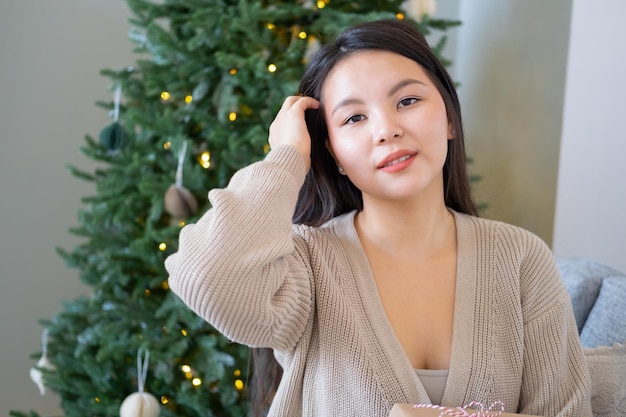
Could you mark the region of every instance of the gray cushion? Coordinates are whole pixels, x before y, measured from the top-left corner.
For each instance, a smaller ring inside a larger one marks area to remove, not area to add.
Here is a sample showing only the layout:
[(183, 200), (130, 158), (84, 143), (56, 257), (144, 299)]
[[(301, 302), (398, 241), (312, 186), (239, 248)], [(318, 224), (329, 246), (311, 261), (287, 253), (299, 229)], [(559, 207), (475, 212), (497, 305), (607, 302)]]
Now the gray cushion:
[(626, 277), (622, 276), (604, 278), (601, 289), (595, 304), (591, 310), (580, 335), (580, 339), (583, 346), (587, 347), (606, 346), (610, 346), (616, 343), (622, 343), (626, 342)]
[(586, 362), (589, 368), (592, 381), (592, 390), (591, 397), (592, 409), (594, 416), (613, 417), (621, 417), (626, 416), (626, 346), (617, 344), (610, 347), (606, 346), (590, 349), (583, 349)]
[(588, 316), (598, 296), (603, 279), (610, 276), (622, 275), (618, 271), (590, 259), (557, 259), (557, 266), (563, 281), (571, 297), (574, 313), (579, 333), (582, 331)]

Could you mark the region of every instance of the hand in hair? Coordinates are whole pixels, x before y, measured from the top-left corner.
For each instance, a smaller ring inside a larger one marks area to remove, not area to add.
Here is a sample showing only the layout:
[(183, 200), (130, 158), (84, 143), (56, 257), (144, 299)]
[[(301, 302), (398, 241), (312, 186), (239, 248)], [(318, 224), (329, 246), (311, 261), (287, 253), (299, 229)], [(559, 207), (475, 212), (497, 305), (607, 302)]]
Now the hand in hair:
[(294, 146), (303, 157), (305, 161), (307, 172), (310, 166), (310, 158), (311, 140), (307, 128), (304, 115), (306, 109), (319, 109), (319, 101), (313, 98), (304, 96), (291, 96), (286, 98), (280, 110), (269, 128), (269, 142), (271, 149), (284, 144)]

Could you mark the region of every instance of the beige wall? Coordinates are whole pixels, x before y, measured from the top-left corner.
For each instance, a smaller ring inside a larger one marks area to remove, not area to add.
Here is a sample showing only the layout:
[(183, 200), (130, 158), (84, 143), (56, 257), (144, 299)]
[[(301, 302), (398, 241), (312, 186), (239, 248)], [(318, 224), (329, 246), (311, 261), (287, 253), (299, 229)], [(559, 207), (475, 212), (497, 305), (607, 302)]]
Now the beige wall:
[(626, 165), (621, 161), (626, 152), (626, 135), (620, 122), (623, 118), (625, 86), (620, 77), (626, 74), (626, 50), (623, 45), (626, 4), (623, 0), (556, 0), (548, 2), (509, 0), (473, 0), (460, 2), (459, 19), (464, 22), (457, 34), (455, 76), (461, 83), (459, 91), (464, 113), (469, 152), (475, 160), (472, 170), (485, 178), (476, 187), (477, 200), (490, 204), (485, 216), (518, 225), (533, 231), (551, 245), (557, 257), (585, 257), (598, 260), (626, 272), (626, 179)]
[(101, 68), (133, 64), (128, 40), (127, 6), (122, 0), (1, 0), (0, 5), (0, 335), (0, 415), (8, 415), (9, 409), (36, 410), (45, 415), (58, 415), (58, 401), (49, 395), (42, 398), (29, 377), (29, 369), (36, 362), (28, 356), (40, 349), (40, 318), (48, 318), (61, 309), (61, 301), (73, 299), (85, 289), (79, 282), (76, 270), (68, 270), (53, 249), (57, 246), (70, 248), (78, 241), (67, 233), (67, 229), (76, 225), (80, 198), (93, 192), (91, 186), (77, 180), (65, 171), (67, 163), (89, 168), (89, 162), (78, 150), (86, 133), (95, 135), (110, 121), (105, 111), (94, 106), (95, 100), (110, 99), (108, 80), (98, 75)]
[(471, 170), (485, 178), (476, 186), (476, 200), (490, 204), (485, 216), (521, 226), (532, 231), (549, 243), (552, 239), (566, 64), (571, 0), (535, 1), (503, 0), (473, 0), (461, 2), (460, 15), (463, 24), (459, 30), (456, 61), (457, 77), (461, 84), (459, 92), (463, 108), (469, 153), (475, 160)]

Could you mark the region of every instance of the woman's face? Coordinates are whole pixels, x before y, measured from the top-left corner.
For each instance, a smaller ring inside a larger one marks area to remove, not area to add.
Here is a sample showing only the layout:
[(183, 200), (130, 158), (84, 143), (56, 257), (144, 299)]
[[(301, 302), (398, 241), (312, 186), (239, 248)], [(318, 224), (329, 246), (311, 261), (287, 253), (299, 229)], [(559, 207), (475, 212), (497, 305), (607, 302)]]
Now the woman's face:
[(376, 50), (359, 52), (342, 60), (331, 70), (322, 87), (321, 102), (328, 129), (327, 145), (344, 174), (362, 191), (364, 204), (373, 199), (392, 200), (402, 200), (429, 197), (443, 199), (443, 177), (442, 170), (447, 154), (447, 142), (452, 136), (444, 102), (439, 92), (420, 65), (404, 56), (389, 52)]

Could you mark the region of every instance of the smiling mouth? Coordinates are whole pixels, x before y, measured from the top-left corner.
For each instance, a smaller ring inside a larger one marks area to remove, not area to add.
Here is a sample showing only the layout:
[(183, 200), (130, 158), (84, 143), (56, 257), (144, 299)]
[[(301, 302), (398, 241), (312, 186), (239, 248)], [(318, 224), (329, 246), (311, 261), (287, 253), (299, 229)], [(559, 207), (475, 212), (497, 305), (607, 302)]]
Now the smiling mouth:
[(385, 164), (380, 166), (379, 168), (383, 168), (395, 165), (402, 162), (407, 160), (413, 156), (415, 155), (406, 155), (391, 161)]

